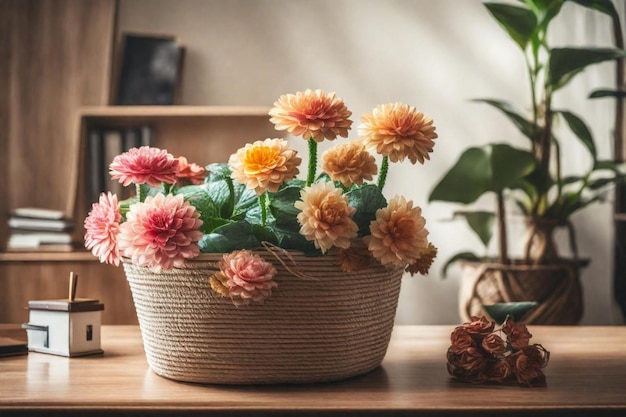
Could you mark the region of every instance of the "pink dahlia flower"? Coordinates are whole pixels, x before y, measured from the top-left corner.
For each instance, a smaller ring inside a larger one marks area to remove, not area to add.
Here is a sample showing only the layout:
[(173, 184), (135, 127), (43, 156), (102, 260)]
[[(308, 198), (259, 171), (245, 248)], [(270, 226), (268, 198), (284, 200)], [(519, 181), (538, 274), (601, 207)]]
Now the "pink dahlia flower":
[(110, 165), (110, 172), (112, 179), (118, 179), (125, 187), (132, 183), (137, 184), (147, 184), (151, 186), (158, 186), (162, 183), (174, 184), (177, 180), (179, 161), (166, 151), (158, 148), (145, 146), (138, 148), (133, 148), (126, 152), (116, 156)]
[(101, 260), (99, 262), (119, 265), (120, 260), (117, 239), (119, 233), (121, 217), (117, 196), (110, 193), (100, 195), (99, 202), (93, 204), (92, 208), (84, 222), (85, 232), (85, 247)]
[(200, 230), (202, 223), (199, 212), (187, 202), (185, 202), (182, 195), (164, 195), (160, 193), (153, 197), (147, 197), (145, 201), (131, 205), (126, 220), (120, 227), (118, 242), (120, 253), (127, 257), (131, 258), (133, 263), (140, 266), (148, 267), (158, 272), (162, 269), (171, 269), (175, 266), (183, 266), (185, 259), (195, 258), (199, 254), (198, 241), (202, 238), (203, 234)]
[(219, 263), (220, 271), (210, 278), (211, 287), (217, 292), (224, 296), (229, 296), (235, 305), (247, 305), (252, 302), (263, 303), (265, 299), (271, 295), (271, 289), (277, 287), (277, 283), (273, 279), (276, 274), (276, 271), (272, 264), (267, 262), (260, 257), (247, 250), (239, 250), (229, 254), (225, 254)]

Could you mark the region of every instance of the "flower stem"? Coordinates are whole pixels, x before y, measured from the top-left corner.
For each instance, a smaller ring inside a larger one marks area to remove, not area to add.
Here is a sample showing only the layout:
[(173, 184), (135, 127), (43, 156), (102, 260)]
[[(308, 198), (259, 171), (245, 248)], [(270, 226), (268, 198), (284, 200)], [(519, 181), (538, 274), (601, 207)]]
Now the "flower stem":
[(306, 187), (312, 185), (315, 179), (316, 174), (317, 158), (317, 143), (314, 139), (310, 138), (308, 141), (309, 159), (308, 174), (306, 183)]
[(139, 184), (135, 184), (136, 190), (136, 194), (137, 200), (138, 202), (142, 202), (141, 189), (141, 185)]
[(267, 217), (267, 197), (266, 193), (264, 193), (259, 196), (259, 204), (261, 211), (261, 226), (265, 226), (266, 225)]
[(386, 181), (389, 165), (388, 156), (384, 156), (382, 162), (378, 179), (378, 188), (382, 191)]

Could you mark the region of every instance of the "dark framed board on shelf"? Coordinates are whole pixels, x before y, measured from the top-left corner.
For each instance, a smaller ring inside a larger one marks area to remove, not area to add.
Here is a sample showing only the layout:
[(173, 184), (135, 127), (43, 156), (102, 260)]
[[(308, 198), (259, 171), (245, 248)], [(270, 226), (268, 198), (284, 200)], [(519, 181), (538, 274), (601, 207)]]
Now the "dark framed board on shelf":
[(122, 34), (118, 66), (118, 73), (114, 101), (115, 105), (171, 105), (179, 103), (185, 47), (178, 42), (175, 36), (129, 33)]

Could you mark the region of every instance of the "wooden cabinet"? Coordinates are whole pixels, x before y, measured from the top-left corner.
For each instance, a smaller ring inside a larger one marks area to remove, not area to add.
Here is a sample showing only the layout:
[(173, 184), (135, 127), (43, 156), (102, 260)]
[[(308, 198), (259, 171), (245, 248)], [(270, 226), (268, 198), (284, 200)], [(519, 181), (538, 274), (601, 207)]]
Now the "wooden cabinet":
[(136, 318), (131, 297), (122, 268), (100, 264), (95, 257), (83, 250), (70, 253), (18, 253), (2, 252), (8, 236), (6, 220), (12, 210), (19, 207), (42, 207), (64, 211), (76, 224), (75, 239), (81, 241), (83, 234), (83, 221), (89, 209), (86, 193), (88, 167), (86, 134), (90, 127), (152, 126), (155, 146), (166, 149), (175, 156), (183, 156), (201, 165), (227, 160), (231, 153), (246, 142), (280, 136), (269, 122), (268, 108), (257, 107), (185, 106), (108, 106), (111, 87), (117, 5), (116, 0), (0, 0), (0, 98), (0, 174), (2, 178), (0, 206), (0, 322), (24, 322), (28, 320), (27, 300), (66, 297), (68, 277), (71, 270), (79, 275), (78, 297), (99, 298), (105, 305), (102, 321), (109, 324), (136, 323)]

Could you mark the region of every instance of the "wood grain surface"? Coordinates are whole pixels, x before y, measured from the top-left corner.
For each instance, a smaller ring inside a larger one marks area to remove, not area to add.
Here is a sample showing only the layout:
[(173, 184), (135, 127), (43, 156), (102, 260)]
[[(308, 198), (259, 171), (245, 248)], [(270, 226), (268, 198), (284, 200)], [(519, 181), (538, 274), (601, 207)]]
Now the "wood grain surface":
[(236, 386), (208, 386), (175, 382), (153, 374), (145, 360), (138, 326), (103, 326), (102, 343), (105, 355), (72, 359), (36, 353), (26, 356), (0, 359), (0, 415), (183, 415), (355, 415), (476, 416), (505, 415), (626, 416), (626, 327), (565, 327), (535, 326), (530, 328), (534, 341), (547, 347), (552, 355), (546, 371), (548, 385), (540, 388), (521, 388), (517, 386), (475, 385), (454, 381), (446, 374), (445, 355), (452, 326), (396, 326), (387, 355), (381, 367), (366, 375), (334, 383), (306, 385)]

